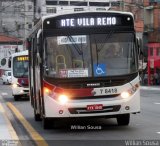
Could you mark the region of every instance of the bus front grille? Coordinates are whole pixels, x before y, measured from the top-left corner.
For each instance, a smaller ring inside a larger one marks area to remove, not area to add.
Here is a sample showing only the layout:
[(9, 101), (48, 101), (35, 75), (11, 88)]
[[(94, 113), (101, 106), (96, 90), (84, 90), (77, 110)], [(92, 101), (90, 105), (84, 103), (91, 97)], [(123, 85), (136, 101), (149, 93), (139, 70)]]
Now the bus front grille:
[(30, 91), (28, 90), (23, 90), (23, 91), (28, 93)]
[(72, 114), (90, 114), (101, 113), (116, 112), (120, 110), (121, 106), (122, 105), (116, 105), (114, 106), (107, 106), (103, 107), (103, 110), (99, 110), (89, 111), (85, 108), (68, 108), (68, 109), (71, 115)]
[(119, 96), (121, 94), (116, 94), (114, 95), (110, 95), (96, 96), (91, 96), (77, 97), (72, 97), (71, 100), (86, 100), (99, 99), (106, 99), (115, 98)]

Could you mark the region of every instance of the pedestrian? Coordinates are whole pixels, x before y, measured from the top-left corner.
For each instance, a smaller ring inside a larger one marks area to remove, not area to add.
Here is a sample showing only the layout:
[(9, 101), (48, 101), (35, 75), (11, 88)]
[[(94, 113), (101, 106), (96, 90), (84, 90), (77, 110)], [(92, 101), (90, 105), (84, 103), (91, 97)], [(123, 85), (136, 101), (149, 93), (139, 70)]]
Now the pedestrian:
[(155, 85), (156, 85), (160, 84), (158, 82), (159, 77), (157, 72), (154, 73)]

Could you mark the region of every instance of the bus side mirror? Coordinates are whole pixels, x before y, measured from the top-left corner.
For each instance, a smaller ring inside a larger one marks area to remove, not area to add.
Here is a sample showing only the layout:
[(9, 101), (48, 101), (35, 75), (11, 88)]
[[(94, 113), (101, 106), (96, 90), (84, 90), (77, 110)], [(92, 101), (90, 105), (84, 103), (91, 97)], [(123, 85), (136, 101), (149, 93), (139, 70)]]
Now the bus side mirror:
[(27, 38), (27, 42), (26, 46), (27, 50), (31, 50), (31, 39)]
[(39, 64), (42, 63), (41, 58), (39, 53), (37, 53), (37, 60)]
[(42, 30), (40, 28), (37, 34), (37, 60), (39, 64), (42, 62), (40, 55), (40, 43)]
[(11, 58), (9, 58), (8, 61), (8, 67), (11, 68)]
[(142, 48), (143, 50), (142, 39), (138, 37), (136, 39), (136, 43), (138, 54), (139, 56), (143, 54)]
[(42, 32), (42, 30), (40, 29), (37, 34), (37, 43), (38, 47), (40, 43), (40, 36)]

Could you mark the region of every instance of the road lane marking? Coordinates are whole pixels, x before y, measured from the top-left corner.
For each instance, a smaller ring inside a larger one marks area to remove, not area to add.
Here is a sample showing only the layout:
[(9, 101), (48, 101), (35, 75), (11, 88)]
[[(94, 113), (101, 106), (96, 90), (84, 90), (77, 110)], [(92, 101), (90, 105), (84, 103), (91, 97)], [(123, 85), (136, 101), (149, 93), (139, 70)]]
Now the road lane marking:
[[(14, 140), (19, 140), (19, 139), (11, 123), (8, 118), (4, 109), (1, 103), (0, 104), (0, 112), (2, 113), (5, 120), (6, 121), (8, 130), (13, 141)], [(19, 143), (20, 145), (21, 146), (21, 143)]]
[(7, 101), (7, 105), (12, 111), (21, 123), (25, 128), (35, 142), (38, 146), (48, 146), (47, 142), (46, 142), (42, 136), (37, 132), (36, 131), (29, 123), (19, 111), (12, 103), (8, 102)]
[(160, 105), (160, 103), (156, 103), (156, 102), (153, 104)]
[(157, 132), (157, 134), (160, 134), (160, 132)]
[(156, 87), (152, 87), (148, 86), (150, 87), (142, 86), (141, 85), (140, 89), (145, 90), (151, 90), (155, 91), (153, 90), (160, 91), (160, 88)]
[(1, 93), (1, 95), (4, 95), (2, 96), (7, 95), (8, 95), (8, 93)]
[(0, 102), (0, 112), (3, 113), (5, 112), (3, 107), (2, 106)]

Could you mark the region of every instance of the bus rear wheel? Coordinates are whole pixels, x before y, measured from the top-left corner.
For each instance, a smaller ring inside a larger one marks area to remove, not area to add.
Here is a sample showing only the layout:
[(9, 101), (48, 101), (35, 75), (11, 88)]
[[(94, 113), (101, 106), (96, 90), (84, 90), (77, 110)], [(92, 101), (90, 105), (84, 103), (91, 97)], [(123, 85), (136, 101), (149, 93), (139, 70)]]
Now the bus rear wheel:
[(119, 126), (125, 126), (129, 125), (130, 119), (130, 114), (121, 114), (123, 115), (118, 115), (117, 118), (117, 122)]
[(35, 121), (41, 121), (41, 117), (39, 113), (36, 113), (35, 108), (34, 110), (34, 117)]
[(37, 105), (36, 107), (36, 101), (34, 99), (34, 117), (35, 121), (41, 121), (42, 120), (41, 117), (40, 113), (37, 113), (36, 110)]

